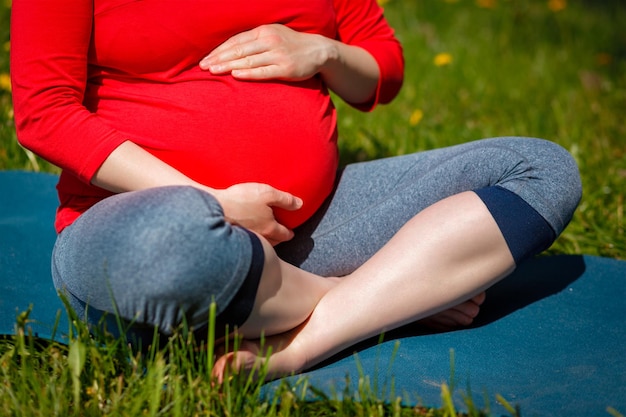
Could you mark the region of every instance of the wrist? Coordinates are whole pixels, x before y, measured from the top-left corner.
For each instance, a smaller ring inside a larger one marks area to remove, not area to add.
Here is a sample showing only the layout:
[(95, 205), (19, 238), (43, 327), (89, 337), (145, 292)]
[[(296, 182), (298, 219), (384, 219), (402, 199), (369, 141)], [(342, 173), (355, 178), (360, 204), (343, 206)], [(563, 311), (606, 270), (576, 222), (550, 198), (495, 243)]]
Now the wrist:
[(318, 73), (325, 79), (328, 77), (332, 77), (332, 74), (337, 71), (338, 65), (341, 65), (341, 61), (340, 46), (339, 42), (323, 36), (319, 35), (323, 39), (324, 47), (322, 48), (323, 52), (321, 56)]
[(212, 195), (214, 197), (219, 201), (223, 190), (220, 190), (206, 186), (202, 184), (195, 182), (192, 186), (207, 193)]
[(319, 73), (327, 86), (344, 100), (350, 103), (365, 103), (372, 99), (377, 87), (380, 76), (380, 70), (376, 61), (372, 55), (364, 49), (358, 46), (344, 44), (339, 41), (328, 39), (329, 43), (326, 52), (326, 58), (324, 63), (320, 68)]

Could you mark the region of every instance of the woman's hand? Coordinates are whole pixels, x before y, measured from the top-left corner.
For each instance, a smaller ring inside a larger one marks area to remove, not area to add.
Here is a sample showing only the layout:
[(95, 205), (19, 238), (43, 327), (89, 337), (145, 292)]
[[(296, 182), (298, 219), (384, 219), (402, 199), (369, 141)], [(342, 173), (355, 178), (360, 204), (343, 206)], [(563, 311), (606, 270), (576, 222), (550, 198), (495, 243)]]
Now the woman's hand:
[(307, 79), (318, 73), (320, 69), (328, 60), (333, 47), (332, 41), (320, 35), (297, 32), (281, 24), (262, 25), (254, 29), (235, 35), (216, 48), (200, 62), (200, 67), (214, 74), (230, 74), (237, 79), (258, 80), (277, 79), (281, 80), (296, 81)]
[(303, 201), (289, 193), (278, 190), (266, 184), (252, 183), (237, 184), (223, 190), (219, 190), (204, 186), (192, 180), (132, 142), (128, 141), (123, 143), (110, 154), (92, 179), (92, 184), (116, 193), (170, 185), (184, 185), (196, 187), (212, 194), (222, 205), (226, 220), (251, 230), (263, 236), (274, 245), (292, 238), (293, 232), (275, 220), (272, 207), (278, 207), (287, 210), (296, 210), (302, 207)]
[(199, 63), (201, 68), (217, 75), (230, 74), (235, 78), (243, 80), (273, 80), (298, 81), (310, 78), (317, 74), (321, 75), (327, 86), (347, 102), (354, 103), (364, 103), (371, 100), (376, 90), (380, 73), (377, 62), (367, 51), (359, 47), (350, 45), (316, 34), (298, 32), (279, 24), (261, 26), (235, 35), (216, 48)]
[(275, 219), (272, 207), (276, 207), (292, 211), (302, 207), (302, 200), (289, 193), (282, 191), (265, 184), (255, 183), (240, 183), (223, 190), (210, 190), (223, 207), (226, 220), (232, 223), (246, 228), (263, 236), (274, 246), (293, 237), (293, 231), (281, 224)]

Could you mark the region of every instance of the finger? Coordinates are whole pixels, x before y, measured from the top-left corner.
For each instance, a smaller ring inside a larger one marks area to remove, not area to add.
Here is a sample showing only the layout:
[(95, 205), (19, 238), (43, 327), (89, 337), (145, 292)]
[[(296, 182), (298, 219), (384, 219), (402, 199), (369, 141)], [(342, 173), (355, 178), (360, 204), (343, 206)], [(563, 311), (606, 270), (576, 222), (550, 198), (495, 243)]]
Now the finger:
[(292, 239), (294, 235), (294, 232), (286, 227), (276, 222), (276, 227), (271, 231), (263, 234), (264, 237), (269, 241), (272, 246), (275, 246), (281, 243)]
[(275, 207), (287, 210), (292, 211), (300, 209), (303, 205), (303, 200), (287, 192), (282, 191), (275, 189), (269, 191), (270, 194), (267, 201), (268, 206)]
[(209, 69), (213, 66), (230, 62), (267, 51), (268, 47), (265, 43), (259, 42), (257, 37), (248, 32), (244, 32), (231, 38), (216, 48), (199, 62), (201, 69)]
[(261, 56), (265, 50), (257, 43), (251, 44), (239, 45), (223, 52), (217, 55), (207, 57), (200, 61), (199, 65), (202, 69), (211, 71), (213, 73), (221, 73), (228, 72), (234, 69), (249, 68), (266, 64), (267, 59)]
[(259, 79), (276, 78), (281, 75), (281, 69), (280, 65), (273, 61), (270, 53), (261, 53), (263, 54), (251, 55), (232, 61), (212, 63), (208, 65), (207, 69), (214, 74), (218, 74), (231, 73), (234, 77), (238, 78)]
[(248, 68), (236, 68), (231, 70), (231, 74), (234, 78), (244, 80), (259, 80), (282, 79), (286, 79), (288, 78), (278, 65), (267, 65), (265, 66), (254, 67)]
[(234, 35), (212, 50), (207, 56), (208, 57), (218, 55), (223, 52), (238, 45), (247, 43), (252, 42), (259, 38), (259, 32), (258, 28), (256, 28), (251, 30), (245, 31)]

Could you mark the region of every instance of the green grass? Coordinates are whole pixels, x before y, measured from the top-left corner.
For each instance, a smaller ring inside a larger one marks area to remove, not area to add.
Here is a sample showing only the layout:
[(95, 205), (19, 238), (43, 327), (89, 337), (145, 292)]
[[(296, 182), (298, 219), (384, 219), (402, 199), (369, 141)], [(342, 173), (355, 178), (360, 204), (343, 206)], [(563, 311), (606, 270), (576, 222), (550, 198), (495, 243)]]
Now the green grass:
[[(626, 19), (626, 6), (620, 1), (571, 1), (566, 9), (556, 13), (549, 10), (546, 1), (495, 1), (495, 8), (478, 8), (473, 1), (407, 0), (388, 2), (386, 11), (404, 45), (407, 70), (405, 87), (395, 102), (366, 116), (340, 105), (341, 150), (345, 160), (359, 160), (429, 149), (487, 137), (514, 135), (540, 137), (559, 143), (574, 155), (579, 164), (584, 186), (583, 200), (570, 226), (551, 249), (552, 253), (582, 253), (626, 259), (626, 236), (624, 232), (624, 197), (626, 191), (626, 39), (619, 24)], [(453, 58), (451, 64), (439, 67), (434, 64), (435, 56), (445, 52)], [(415, 126), (410, 123), (411, 115), (418, 110), (423, 116)]]
[[(626, 19), (626, 7), (621, 0), (570, 0), (562, 11), (550, 11), (547, 0), (392, 0), (385, 4), (387, 15), (404, 45), (407, 68), (405, 85), (398, 99), (391, 105), (381, 107), (371, 114), (360, 114), (339, 102), (342, 161), (356, 161), (435, 148), (491, 136), (518, 135), (541, 137), (555, 141), (571, 151), (580, 165), (585, 194), (570, 226), (549, 251), (553, 253), (588, 254), (626, 259), (626, 237), (624, 233), (624, 197), (626, 190), (626, 40), (622, 26)], [(279, 395), (281, 407), (273, 400), (259, 400), (258, 384), (234, 378), (219, 392), (209, 379), (210, 355), (196, 353), (185, 337), (173, 339), (167, 358), (163, 352), (140, 357), (115, 340), (97, 343), (82, 332), (69, 346), (54, 344), (39, 346), (23, 335), (0, 342), (0, 409), (13, 416), (34, 415), (257, 415), (278, 416), (453, 415), (447, 394), (443, 396), (440, 408), (417, 410), (400, 406), (396, 401), (382, 402), (366, 390), (339, 400), (303, 401), (302, 391), (307, 386), (285, 387)], [(0, 88), (0, 169), (21, 169), (58, 172), (56, 168), (20, 148), (15, 139), (9, 90)], [(0, 77), (8, 72), (8, 3), (0, 3)], [(448, 54), (452, 61), (442, 66), (434, 65), (437, 54)], [(460, 407), (472, 411), (470, 403)]]
[[(442, 407), (410, 407), (403, 404), (404, 397), (390, 392), (384, 401), (372, 391), (368, 376), (362, 375), (356, 383), (358, 388), (341, 392), (342, 396), (330, 396), (318, 390), (302, 378), (291, 384), (283, 381), (271, 396), (262, 393), (262, 383), (245, 374), (230, 375), (219, 387), (211, 376), (212, 352), (201, 342), (194, 341), (191, 334), (182, 330), (172, 337), (162, 350), (151, 350), (143, 355), (132, 351), (121, 341), (105, 335), (91, 337), (85, 326), (72, 317), (75, 324), (69, 344), (45, 343), (28, 336), (25, 327), (29, 318), (26, 311), (17, 321), (18, 335), (0, 342), (0, 409), (5, 416), (260, 416), (274, 417), (321, 416), (355, 417), (360, 416), (413, 416), (450, 417), (458, 415), (458, 406), (452, 399), (454, 392), (446, 383), (442, 385)], [(487, 411), (478, 409), (471, 398), (467, 395), (463, 404), (465, 415), (476, 417), (487, 416)], [(516, 415), (517, 410), (502, 397), (496, 396), (497, 400)]]

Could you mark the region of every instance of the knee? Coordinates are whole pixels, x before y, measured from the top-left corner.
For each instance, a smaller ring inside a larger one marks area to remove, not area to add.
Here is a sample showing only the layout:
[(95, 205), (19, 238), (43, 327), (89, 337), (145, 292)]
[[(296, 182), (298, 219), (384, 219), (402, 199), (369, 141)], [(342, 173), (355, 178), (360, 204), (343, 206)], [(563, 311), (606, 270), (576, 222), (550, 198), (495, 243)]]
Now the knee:
[(570, 186), (569, 188), (581, 190), (581, 181), (578, 166), (576, 161), (570, 152), (561, 145), (551, 141), (543, 139), (527, 139), (528, 142), (526, 146), (536, 151), (530, 154), (538, 161), (539, 165), (544, 165), (556, 172), (563, 182)]
[(534, 164), (544, 173), (544, 181), (553, 183), (554, 196), (557, 200), (561, 200), (564, 209), (572, 214), (578, 205), (582, 197), (582, 183), (577, 162), (570, 152), (557, 143), (542, 139), (529, 139), (528, 147), (534, 148), (534, 153), (530, 153), (535, 160)]
[(116, 241), (125, 243), (126, 248), (120, 248), (129, 251), (129, 254), (138, 254), (157, 263), (160, 257), (182, 256), (185, 252), (224, 232), (229, 226), (225, 221), (221, 207), (214, 197), (192, 187), (175, 187), (158, 188), (142, 191), (135, 195), (129, 195), (127, 199), (121, 206), (121, 213), (109, 219), (115, 224), (114, 236)]
[(561, 233), (572, 217), (582, 197), (582, 185), (578, 166), (573, 156), (563, 147), (557, 143), (542, 139), (530, 138), (508, 138), (510, 148), (521, 154), (523, 158), (523, 174), (509, 184), (504, 184), (505, 187), (519, 195), (535, 208), (551, 224), (557, 235)]
[[(116, 224), (115, 230), (111, 232), (112, 242), (117, 242), (117, 247), (110, 248), (108, 264), (109, 272), (124, 274), (134, 273), (144, 276), (148, 273), (160, 276), (172, 276), (172, 281), (188, 275), (216, 249), (222, 236), (229, 233), (230, 226), (224, 219), (221, 208), (215, 199), (210, 195), (191, 187), (165, 187), (144, 191), (142, 195), (130, 196), (124, 207), (126, 212), (120, 214), (124, 219)], [(112, 267), (118, 268), (113, 272)]]
[(125, 232), (128, 247), (119, 255), (119, 259), (130, 264), (120, 264), (120, 275), (126, 274), (127, 290), (136, 293), (127, 299), (140, 304), (132, 306), (131, 310), (153, 311), (149, 315), (164, 316), (156, 320), (161, 328), (165, 328), (180, 318), (181, 311), (198, 316), (191, 319), (206, 320), (206, 310), (213, 298), (220, 306), (238, 287), (240, 278), (247, 270), (250, 250), (250, 238), (244, 230), (233, 226), (224, 219), (223, 211), (214, 197), (190, 187), (176, 187), (168, 192), (166, 198), (160, 198), (157, 205), (142, 214), (145, 223)]
[(163, 330), (173, 328), (188, 312), (194, 321), (205, 322), (211, 300), (224, 304), (238, 287), (247, 270), (250, 248), (250, 239), (245, 231), (226, 222), (218, 202), (210, 195), (190, 187), (165, 187), (117, 195), (87, 213), (63, 233), (65, 245), (59, 245), (59, 262), (59, 278), (65, 287), (88, 305), (99, 310), (118, 313), (126, 319), (157, 326)]

